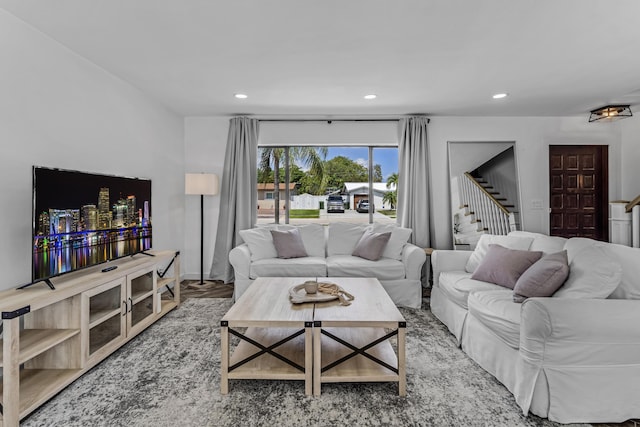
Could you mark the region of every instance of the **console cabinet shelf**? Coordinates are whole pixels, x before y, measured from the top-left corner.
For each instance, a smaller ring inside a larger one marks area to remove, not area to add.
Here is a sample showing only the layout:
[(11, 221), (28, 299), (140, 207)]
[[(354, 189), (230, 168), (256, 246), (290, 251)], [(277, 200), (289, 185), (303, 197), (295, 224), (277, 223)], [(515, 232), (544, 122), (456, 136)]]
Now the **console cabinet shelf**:
[(117, 349), (178, 305), (180, 300), (179, 275), (179, 253), (170, 251), (151, 252), (154, 256), (139, 255), (114, 261), (108, 265), (118, 267), (105, 272), (98, 266), (51, 279), (56, 289), (51, 291), (43, 282), (24, 289), (16, 289), (0, 292), (0, 308), (2, 312), (3, 336), (0, 340), (2, 377), (0, 388), (0, 401), (2, 405), (1, 427), (18, 426), (19, 421)]

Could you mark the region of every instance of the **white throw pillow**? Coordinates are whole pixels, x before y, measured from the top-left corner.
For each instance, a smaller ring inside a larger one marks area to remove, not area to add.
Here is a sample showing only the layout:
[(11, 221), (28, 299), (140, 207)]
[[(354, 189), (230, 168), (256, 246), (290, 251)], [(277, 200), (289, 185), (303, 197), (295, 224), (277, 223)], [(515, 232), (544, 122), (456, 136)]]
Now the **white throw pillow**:
[(497, 244), (507, 249), (522, 250), (528, 250), (533, 240), (531, 237), (520, 237), (497, 235), (483, 234), (479, 240), (474, 251), (469, 258), (465, 267), (466, 272), (473, 273), (480, 264), (487, 253), (488, 247), (491, 244)]
[(299, 231), (308, 256), (313, 257), (318, 257), (325, 258), (325, 233), (324, 226), (319, 224), (310, 224), (297, 227)]
[(357, 224), (337, 222), (337, 223), (329, 223), (328, 237), (327, 256), (344, 255), (351, 255), (364, 232), (369, 226), (368, 224)]
[(400, 227), (395, 224), (379, 224), (377, 223), (373, 225), (373, 231), (377, 233), (391, 232), (391, 236), (381, 257), (396, 259), (402, 261), (402, 252), (412, 233), (412, 229)]
[(256, 228), (238, 231), (244, 242), (248, 245), (251, 255), (251, 260), (254, 261), (269, 258), (277, 258), (278, 254), (274, 245), (270, 229), (266, 228)]
[(622, 268), (620, 264), (608, 256), (602, 248), (595, 246), (589, 246), (576, 253), (569, 265), (570, 270), (569, 276), (562, 287), (552, 297), (569, 298), (606, 298), (617, 288), (621, 281), (622, 275)]

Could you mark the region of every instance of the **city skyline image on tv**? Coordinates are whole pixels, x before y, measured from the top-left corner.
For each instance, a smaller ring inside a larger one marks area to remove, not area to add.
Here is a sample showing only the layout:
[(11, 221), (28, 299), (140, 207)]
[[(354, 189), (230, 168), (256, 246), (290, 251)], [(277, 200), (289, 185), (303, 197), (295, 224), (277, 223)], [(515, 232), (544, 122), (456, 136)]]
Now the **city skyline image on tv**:
[(151, 181), (147, 179), (131, 178), (33, 166), (33, 257), (32, 280), (37, 281), (151, 249)]

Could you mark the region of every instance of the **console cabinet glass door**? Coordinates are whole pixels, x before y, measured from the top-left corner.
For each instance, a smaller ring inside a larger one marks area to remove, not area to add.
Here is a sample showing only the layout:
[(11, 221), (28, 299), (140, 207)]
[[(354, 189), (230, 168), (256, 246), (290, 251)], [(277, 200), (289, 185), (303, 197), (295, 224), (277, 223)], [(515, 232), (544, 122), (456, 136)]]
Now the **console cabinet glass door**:
[(155, 297), (155, 293), (157, 278), (156, 272), (153, 268), (136, 272), (127, 276), (128, 305), (127, 328), (127, 335), (139, 332), (145, 328), (153, 321), (157, 302)]
[(126, 336), (126, 317), (127, 313), (126, 292), (126, 281), (123, 277), (97, 287), (83, 294), (83, 310), (88, 320), (86, 326), (88, 331), (86, 335), (87, 342), (84, 346), (84, 360), (91, 361), (95, 359), (100, 359), (117, 347)]

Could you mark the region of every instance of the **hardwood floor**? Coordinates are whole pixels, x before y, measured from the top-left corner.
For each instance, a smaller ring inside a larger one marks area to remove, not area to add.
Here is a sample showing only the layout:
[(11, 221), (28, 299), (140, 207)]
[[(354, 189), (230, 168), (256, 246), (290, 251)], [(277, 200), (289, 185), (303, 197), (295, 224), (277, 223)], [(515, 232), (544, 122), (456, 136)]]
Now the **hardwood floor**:
[(224, 284), (223, 282), (210, 280), (206, 281), (204, 285), (200, 285), (198, 280), (185, 280), (181, 282), (180, 292), (181, 302), (189, 298), (231, 298), (233, 294), (233, 284)]

